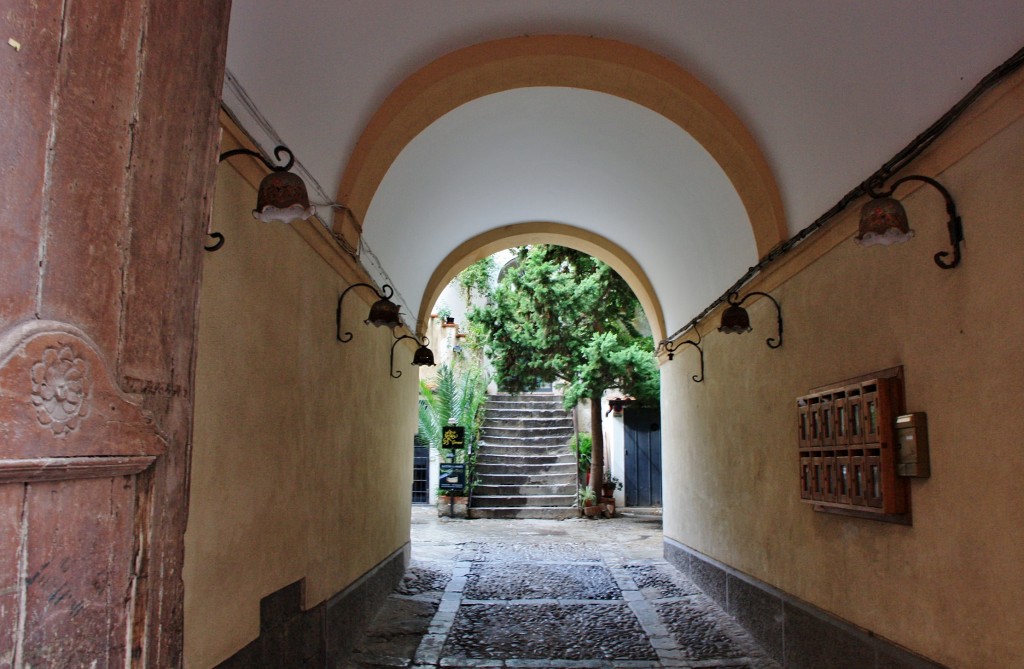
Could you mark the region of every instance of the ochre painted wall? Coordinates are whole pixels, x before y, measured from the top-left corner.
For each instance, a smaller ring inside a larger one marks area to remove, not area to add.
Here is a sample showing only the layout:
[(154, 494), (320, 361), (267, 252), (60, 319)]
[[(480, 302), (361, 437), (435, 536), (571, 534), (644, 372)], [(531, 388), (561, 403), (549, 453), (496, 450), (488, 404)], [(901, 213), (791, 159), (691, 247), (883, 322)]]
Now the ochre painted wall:
[(389, 377), (388, 361), (392, 332), (363, 324), (369, 306), (355, 290), (346, 295), (342, 328), (355, 334), (349, 344), (335, 340), (335, 309), (338, 296), (348, 284), (290, 226), (256, 222), (250, 214), (256, 200), (255, 190), (232, 166), (237, 157), (219, 165), (212, 228), (227, 236), (223, 249), (205, 255), (200, 303), (195, 422), (185, 563), (185, 655), (188, 668), (201, 669), (220, 663), (259, 635), (259, 599), (291, 583), (304, 578), (304, 608), (312, 607), (342, 590), (408, 542), (412, 469), (412, 441), (416, 428), (417, 370), (408, 364), (412, 349), (398, 346), (395, 365), (405, 372), (399, 380)]
[[(698, 326), (705, 336), (706, 382), (693, 384), (697, 356), (687, 347), (662, 366), (666, 536), (877, 634), (945, 664), (963, 669), (1021, 666), (1024, 661), (1024, 484), (1023, 412), (1020, 407), (1024, 392), (1024, 254), (1024, 125), (1018, 76), (1016, 92), (1000, 100), (1002, 119), (1017, 117), (992, 136), (992, 110), (962, 123), (908, 171), (936, 177), (951, 191), (962, 214), (967, 242), (961, 267), (942, 271), (932, 261), (933, 253), (948, 249), (943, 198), (930, 188), (901, 192), (917, 237), (902, 246), (863, 249), (853, 243), (857, 211), (848, 212), (832, 226), (846, 239), (771, 291), (785, 312), (785, 344), (771, 351), (763, 341), (775, 333), (774, 307), (763, 298), (749, 308), (755, 331), (742, 337), (717, 333), (717, 317)], [(927, 411), (930, 433), (932, 477), (912, 482), (913, 527), (820, 514), (799, 501), (795, 398), (814, 387), (903, 364), (908, 411)]]

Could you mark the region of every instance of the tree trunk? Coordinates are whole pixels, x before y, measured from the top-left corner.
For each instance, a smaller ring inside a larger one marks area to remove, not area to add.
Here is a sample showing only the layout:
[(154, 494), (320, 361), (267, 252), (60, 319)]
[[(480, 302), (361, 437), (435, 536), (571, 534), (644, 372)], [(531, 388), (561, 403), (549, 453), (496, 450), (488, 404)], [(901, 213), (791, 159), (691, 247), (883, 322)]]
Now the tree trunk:
[(591, 428), (592, 444), (590, 486), (599, 496), (604, 474), (604, 445), (602, 424), (603, 414), (602, 416), (601, 394), (590, 398)]

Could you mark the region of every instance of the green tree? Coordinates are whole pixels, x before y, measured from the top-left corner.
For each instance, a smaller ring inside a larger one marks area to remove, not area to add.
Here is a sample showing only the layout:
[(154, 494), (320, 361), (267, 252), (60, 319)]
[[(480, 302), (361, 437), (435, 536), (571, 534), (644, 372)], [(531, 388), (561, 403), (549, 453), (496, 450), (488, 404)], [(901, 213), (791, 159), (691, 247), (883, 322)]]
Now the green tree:
[(470, 307), (474, 293), (486, 297), (490, 291), (491, 279), (496, 271), (496, 264), (493, 256), (488, 256), (475, 262), (460, 272), (456, 278), (462, 290), (466, 306)]
[(600, 398), (605, 390), (615, 388), (644, 402), (656, 403), (660, 389), (652, 338), (643, 336), (635, 324), (642, 313), (639, 302), (624, 280), (603, 262), (584, 253), (560, 246), (540, 245), (518, 249), (516, 261), (504, 274), (484, 307), (470, 310), (469, 320), (480, 325), (499, 386), (512, 392), (530, 392), (542, 384), (560, 379), (567, 383), (564, 400), (567, 409), (585, 398), (591, 399), (592, 437), (591, 483), (599, 487), (604, 473), (604, 450)]

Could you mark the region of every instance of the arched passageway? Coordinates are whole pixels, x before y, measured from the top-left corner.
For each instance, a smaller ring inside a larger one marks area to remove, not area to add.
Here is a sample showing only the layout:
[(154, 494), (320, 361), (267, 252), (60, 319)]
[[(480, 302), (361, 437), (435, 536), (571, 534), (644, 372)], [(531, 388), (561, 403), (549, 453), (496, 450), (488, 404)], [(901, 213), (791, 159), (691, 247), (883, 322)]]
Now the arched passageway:
[(639, 262), (624, 249), (606, 238), (582, 228), (551, 222), (534, 222), (509, 225), (494, 229), (467, 240), (452, 251), (438, 264), (424, 290), (417, 322), (426, 323), (431, 309), (444, 288), (464, 269), (473, 263), (498, 251), (513, 247), (534, 244), (551, 244), (572, 248), (596, 257), (609, 265), (625, 280), (639, 300), (656, 339), (661, 339), (665, 333), (663, 311), (653, 286)]
[[(462, 49), (427, 65), (406, 79), (375, 112), (346, 164), (337, 197), (349, 208), (336, 214), (334, 226), (354, 244), (362, 240), (383, 271), (381, 278), (397, 287), (403, 303), (422, 320), (427, 300), (408, 294), (412, 286), (426, 298), (444, 278), (430, 274), (440, 263), (442, 274), (452, 272), (449, 253), (468, 254), (476, 243), (489, 244), (501, 238), (501, 226), (520, 225), (525, 233), (541, 232), (545, 224), (566, 243), (575, 238), (634, 278), (645, 275), (647, 285), (635, 284), (658, 334), (691, 316), (717, 295), (718, 285), (730, 281), (786, 236), (785, 217), (775, 181), (753, 137), (723, 101), (684, 69), (646, 50), (616, 41), (565, 35), (500, 40)], [(656, 304), (655, 291), (675, 293), (667, 308)]]
[[(926, 382), (960, 370), (960, 392), (982, 396), (997, 383), (1008, 387), (1012, 344), (962, 324), (965, 313), (987, 318), (1013, 290), (1005, 240), (1017, 210), (1012, 182), (1020, 176), (1019, 79), (961, 121), (914, 166), (941, 176), (970, 207), (971, 263), (937, 278), (919, 242), (940, 246), (944, 220), (917, 191), (904, 198), (920, 224), (917, 241), (884, 254), (855, 252), (856, 216), (849, 211), (791, 255), (765, 280), (787, 313), (786, 346), (769, 350), (761, 336), (727, 337), (701, 322), (709, 372), (700, 384), (682, 355), (662, 369), (666, 392), (666, 504), (664, 549), (672, 561), (716, 580), (728, 607), (762, 603), (814, 624), (879, 658), (899, 657), (908, 667), (921, 664), (898, 645), (969, 667), (978, 651), (954, 640), (957, 622), (941, 610), (956, 562), (931, 559), (952, 545), (942, 517), (976, 529), (986, 515), (1004, 530), (1009, 487), (986, 480), (969, 464), (944, 460), (943, 475), (914, 483), (915, 508), (923, 511), (913, 528), (823, 517), (799, 502), (795, 480), (792, 401), (818, 384), (902, 363), (908, 368), (907, 400), (942, 418), (938, 452), (952, 453), (951, 433), (1008, 457), (994, 401), (976, 430), (963, 430), (964, 412), (945, 384)], [(192, 599), (186, 602), (189, 653), (198, 666), (211, 666), (249, 644), (261, 645), (259, 600), (288, 587), (300, 594), (303, 619), (321, 615), (325, 637), (351, 627), (338, 621), (350, 602), (371, 606), (363, 584), (394, 574), (407, 549), (408, 519), (401, 500), (380, 499), (381, 487), (408, 476), (415, 384), (386, 374), (391, 333), (361, 326), (364, 309), (354, 302), (340, 318), (357, 336), (349, 345), (334, 340), (335, 299), (352, 281), (388, 278), (418, 298), (440, 263), (464, 243), (497, 226), (542, 221), (590, 228), (588, 216), (529, 214), (458, 217), (471, 198), (396, 198), (432, 189), (442, 176), (469, 190), (482, 163), (432, 151), (449, 130), (476, 128), (484, 138), (499, 136), (484, 122), (495, 109), (574, 101), (573, 113), (591, 103), (608, 118), (617, 116), (670, 125), (676, 139), (694, 138), (651, 108), (612, 93), (549, 82), (476, 96), (438, 117), (396, 120), (396, 126), (421, 127), (414, 139), (381, 148), (377, 184), (361, 191), (366, 261), (379, 261), (380, 276), (368, 277), (316, 227), (253, 228), (247, 214), (255, 193), (221, 168), (216, 217), (236, 242), (206, 262), (203, 303), (210, 320), (200, 326), (197, 411), (186, 579)], [(707, 304), (695, 288), (718, 294), (764, 249), (741, 190), (719, 165), (742, 215), (695, 226), (664, 216), (662, 226), (642, 227), (636, 209), (615, 210), (621, 231), (589, 230), (626, 250), (649, 280), (665, 331), (690, 318)], [(986, 644), (1008, 658), (1018, 645), (1007, 641), (1018, 617), (985, 615), (1007, 589), (991, 578), (968, 578), (954, 589), (973, 619), (986, 621)], [(913, 599), (882, 611), (875, 591), (848, 589), (831, 569), (871, 573), (880, 593), (902, 592), (909, 564), (917, 575)], [(811, 656), (829, 651), (774, 619), (762, 619), (766, 643)], [(987, 555), (1016, 555), (1004, 532), (965, 531), (955, 536)], [(716, 240), (735, 251), (707, 273), (695, 269)], [(977, 503), (961, 508), (948, 485), (955, 478), (978, 490)], [(596, 213), (646, 200), (615, 197), (592, 206)], [(767, 299), (749, 309), (755, 329), (765, 327)], [(972, 374), (994, 355), (1004, 362), (987, 375)], [(835, 527), (857, 529), (858, 542), (836, 538)], [(508, 198), (531, 203), (538, 190), (520, 189)], [(470, 248), (450, 261), (442, 276), (473, 256)], [(624, 167), (613, 160), (588, 162), (586, 167)], [(228, 612), (211, 628), (207, 611)], [(731, 234), (743, 228), (748, 238), (735, 246)], [(963, 338), (960, 347), (948, 347), (950, 332)], [(422, 305), (411, 299), (409, 313), (423, 314)], [(853, 632), (840, 618), (872, 632)], [(672, 188), (655, 201), (674, 202)], [(635, 240), (658, 248), (637, 252)], [(358, 237), (354, 221), (344, 233)]]

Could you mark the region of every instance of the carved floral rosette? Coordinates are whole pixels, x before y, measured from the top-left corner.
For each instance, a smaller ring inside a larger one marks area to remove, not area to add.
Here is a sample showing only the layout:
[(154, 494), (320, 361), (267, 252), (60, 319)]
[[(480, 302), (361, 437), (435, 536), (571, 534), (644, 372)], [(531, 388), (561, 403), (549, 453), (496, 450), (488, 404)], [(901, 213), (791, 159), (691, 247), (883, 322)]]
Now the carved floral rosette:
[(121, 391), (102, 352), (85, 333), (69, 324), (44, 319), (21, 322), (0, 334), (0, 483), (6, 480), (42, 480), (38, 476), (53, 478), (58, 470), (63, 471), (60, 477), (82, 477), (84, 469), (109, 472), (113, 462), (119, 467), (130, 459), (142, 468), (165, 451), (166, 441), (158, 431), (149, 412), (144, 410), (142, 397)]
[(89, 415), (92, 385), (87, 361), (76, 354), (70, 345), (59, 347), (49, 347), (45, 349), (41, 360), (31, 367), (32, 392), (31, 397), (40, 424), (49, 427), (57, 437), (63, 437), (78, 428), (81, 422)]

